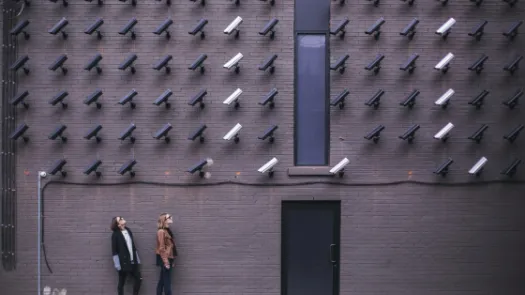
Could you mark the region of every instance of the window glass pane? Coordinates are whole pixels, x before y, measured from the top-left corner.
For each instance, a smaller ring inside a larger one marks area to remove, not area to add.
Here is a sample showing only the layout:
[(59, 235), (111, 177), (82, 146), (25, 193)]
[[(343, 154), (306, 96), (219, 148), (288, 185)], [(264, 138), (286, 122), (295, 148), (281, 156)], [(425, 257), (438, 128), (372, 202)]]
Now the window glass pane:
[(326, 73), (327, 69), (326, 60), (326, 34), (297, 34), (297, 45), (296, 86), (295, 117), (295, 165), (300, 166), (309, 166), (328, 165), (328, 122)]

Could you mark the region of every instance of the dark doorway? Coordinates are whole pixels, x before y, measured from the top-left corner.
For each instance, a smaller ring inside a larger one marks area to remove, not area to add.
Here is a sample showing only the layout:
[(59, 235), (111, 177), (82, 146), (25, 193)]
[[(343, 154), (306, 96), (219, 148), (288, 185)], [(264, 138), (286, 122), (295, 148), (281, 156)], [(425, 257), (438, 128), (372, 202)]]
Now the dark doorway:
[(340, 230), (340, 201), (282, 201), (281, 257), (281, 295), (339, 295), (339, 252)]

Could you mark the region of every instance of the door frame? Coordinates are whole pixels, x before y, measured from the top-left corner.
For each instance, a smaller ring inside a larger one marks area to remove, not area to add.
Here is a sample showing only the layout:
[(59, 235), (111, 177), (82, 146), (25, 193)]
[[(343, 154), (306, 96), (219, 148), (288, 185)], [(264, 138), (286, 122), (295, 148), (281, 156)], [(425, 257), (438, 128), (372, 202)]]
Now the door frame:
[(282, 236), (285, 236), (286, 232), (284, 225), (284, 217), (285, 213), (284, 206), (285, 203), (308, 204), (337, 204), (336, 209), (334, 221), (335, 225), (333, 230), (333, 234), (336, 244), (337, 242), (336, 250), (334, 254), (337, 262), (337, 267), (335, 275), (333, 277), (333, 295), (339, 295), (340, 283), (340, 268), (341, 264), (340, 262), (341, 220), (341, 200), (325, 200), (321, 201), (305, 200), (281, 200), (281, 233), (280, 238), (281, 256), (280, 260), (281, 268), (281, 286), (280, 295), (286, 295), (285, 291), (286, 289), (286, 280), (287, 266), (284, 258), (287, 255)]

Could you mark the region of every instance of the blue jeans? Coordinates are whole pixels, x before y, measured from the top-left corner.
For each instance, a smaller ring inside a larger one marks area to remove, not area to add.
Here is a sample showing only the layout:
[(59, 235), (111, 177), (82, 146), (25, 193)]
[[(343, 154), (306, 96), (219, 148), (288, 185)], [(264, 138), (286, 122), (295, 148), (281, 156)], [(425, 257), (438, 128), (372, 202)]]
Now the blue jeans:
[(173, 260), (170, 259), (169, 264), (170, 262), (170, 267), (171, 268), (167, 269), (162, 264), (160, 267), (160, 275), (159, 280), (157, 286), (157, 295), (162, 295), (162, 294), (164, 290), (164, 295), (172, 295), (171, 288), (171, 273), (172, 267), (171, 267)]

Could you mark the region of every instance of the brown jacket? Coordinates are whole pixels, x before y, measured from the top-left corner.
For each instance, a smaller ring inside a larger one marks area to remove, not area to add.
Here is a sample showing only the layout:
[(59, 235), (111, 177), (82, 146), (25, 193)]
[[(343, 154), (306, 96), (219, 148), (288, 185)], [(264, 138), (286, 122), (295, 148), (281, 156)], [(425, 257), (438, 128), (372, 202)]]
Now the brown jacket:
[(160, 255), (161, 259), (165, 266), (169, 264), (169, 259), (171, 259), (175, 258), (174, 255), (174, 247), (175, 247), (172, 236), (169, 234), (167, 230), (163, 229), (159, 229), (157, 232), (157, 241), (156, 254)]

